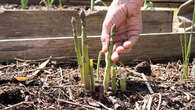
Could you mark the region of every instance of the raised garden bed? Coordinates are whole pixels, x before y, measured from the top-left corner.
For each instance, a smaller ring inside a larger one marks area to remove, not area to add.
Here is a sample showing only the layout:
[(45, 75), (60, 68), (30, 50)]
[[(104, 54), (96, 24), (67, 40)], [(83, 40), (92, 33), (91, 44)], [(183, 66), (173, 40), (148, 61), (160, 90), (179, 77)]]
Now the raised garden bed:
[[(183, 65), (179, 59), (181, 58), (181, 51), (179, 39), (184, 33), (172, 33), (173, 15), (173, 11), (169, 10), (142, 10), (143, 20), (143, 31), (138, 42), (133, 48), (131, 53), (122, 54), (119, 64), (120, 62), (117, 72), (117, 78), (119, 78), (121, 74), (127, 74), (127, 89), (124, 93), (119, 89), (115, 94), (109, 91), (102, 97), (100, 90), (97, 86), (95, 92), (91, 93), (87, 92), (82, 85), (77, 65), (73, 42), (72, 31), (70, 21), (72, 16), (77, 17), (77, 25), (79, 30), (80, 24), (78, 18), (78, 11), (80, 7), (66, 6), (66, 9), (59, 10), (53, 8), (48, 10), (39, 6), (36, 8), (30, 8), (26, 10), (19, 9), (16, 5), (16, 9), (12, 8), (3, 10), (0, 15), (0, 101), (0, 109), (10, 110), (17, 109), (89, 109), (96, 110), (101, 109), (110, 110), (114, 109), (119, 110), (144, 109), (153, 110), (167, 110), (171, 109), (176, 110), (180, 109), (189, 110), (195, 109), (195, 91), (194, 80), (192, 74), (189, 75), (189, 79), (185, 81), (181, 80), (183, 69)], [(100, 36), (102, 24), (107, 10), (103, 9), (87, 15), (87, 25), (89, 52), (90, 59), (91, 58), (97, 59), (98, 52), (101, 49)], [(16, 76), (28, 76), (33, 74), (36, 73), (35, 76), (28, 80), (22, 79), (18, 80)], [(195, 54), (195, 46), (192, 45), (191, 52), (191, 57), (193, 58)], [(46, 60), (48, 61), (44, 67), (40, 68), (41, 63)], [(104, 62), (100, 70), (103, 76), (104, 70)], [(195, 43), (195, 39), (192, 37), (192, 44)], [(190, 71), (193, 67), (193, 63), (189, 67)], [(151, 87), (153, 92), (148, 87), (148, 83)], [(117, 88), (121, 85), (117, 82)], [(13, 3), (18, 3), (18, 1), (14, 1)], [(188, 38), (190, 33), (187, 33)], [(143, 62), (138, 64), (137, 62)], [(177, 61), (172, 61), (173, 59)]]

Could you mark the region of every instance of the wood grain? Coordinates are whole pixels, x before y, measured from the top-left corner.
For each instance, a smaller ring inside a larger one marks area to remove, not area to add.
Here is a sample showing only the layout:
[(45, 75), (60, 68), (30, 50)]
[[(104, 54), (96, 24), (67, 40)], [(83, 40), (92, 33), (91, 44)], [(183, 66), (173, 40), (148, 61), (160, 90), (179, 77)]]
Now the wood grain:
[[(71, 61), (69, 60), (75, 59), (75, 53), (74, 49), (73, 38), (71, 37), (55, 37), (57, 38), (52, 38), (20, 39), (14, 39), (0, 40), (0, 62), (13, 60), (14, 58), (29, 59), (36, 59), (45, 58), (51, 56), (56, 57), (60, 57), (64, 56), (66, 57), (66, 61)], [(128, 63), (132, 61), (136, 61), (141, 59), (141, 60), (149, 58), (153, 60), (159, 60), (173, 58), (177, 58), (181, 56), (180, 42), (179, 41), (180, 36), (183, 36), (183, 33), (164, 33), (160, 34), (142, 34), (139, 40), (133, 48), (131, 52), (122, 55), (120, 60), (125, 63)], [(89, 51), (90, 57), (93, 58), (97, 58), (98, 53), (101, 48), (101, 45), (100, 38), (96, 36), (90, 36), (88, 39)], [(192, 51), (191, 57), (194, 57), (195, 53), (195, 47), (194, 45), (192, 45), (191, 53)], [(192, 39), (192, 44), (193, 44), (195, 43), (195, 38)]]
[[(9, 10), (2, 12), (0, 15), (0, 39), (26, 38), (28, 35), (28, 38), (35, 38), (39, 36), (44, 37), (49, 37), (56, 36), (54, 37), (67, 36), (71, 36), (72, 34), (72, 30), (70, 20), (71, 22), (71, 17), (73, 16), (77, 18), (77, 25), (79, 33), (80, 31), (80, 25), (78, 17), (78, 12), (75, 10), (63, 10), (59, 11), (55, 10), (48, 10), (50, 11), (45, 10), (24, 11), (19, 10), (17, 11), (7, 11)], [(157, 33), (168, 32), (172, 32), (173, 11), (165, 10), (158, 10), (156, 11), (152, 10), (148, 10), (146, 11), (142, 11), (143, 19), (143, 33)], [(107, 11), (106, 10), (102, 10), (89, 15), (86, 17), (87, 25), (87, 33), (91, 36), (98, 35), (101, 33), (102, 25), (103, 22)]]
[[(62, 0), (63, 5), (64, 4), (79, 5), (89, 5), (90, 4), (90, 0)], [(186, 0), (150, 0), (148, 1), (157, 2), (178, 2), (182, 3), (188, 1)], [(0, 3), (11, 3), (14, 4), (12, 3), (19, 4), (20, 4), (20, 0), (0, 0)], [(39, 4), (41, 0), (29, 0), (29, 4)], [(109, 3), (113, 0), (104, 0), (105, 2)], [(57, 4), (58, 4), (58, 0), (54, 2), (56, 3)]]

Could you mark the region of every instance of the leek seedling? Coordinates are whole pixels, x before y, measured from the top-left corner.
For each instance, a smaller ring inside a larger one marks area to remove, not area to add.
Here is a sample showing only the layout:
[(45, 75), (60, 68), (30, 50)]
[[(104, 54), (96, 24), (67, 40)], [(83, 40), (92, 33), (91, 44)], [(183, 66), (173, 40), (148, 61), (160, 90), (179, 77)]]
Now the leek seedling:
[(21, 4), (21, 8), (24, 9), (26, 9), (27, 8), (28, 0), (20, 0)]
[(47, 9), (51, 8), (51, 7), (53, 4), (55, 0), (47, 0), (45, 1), (44, 1), (46, 8), (49, 8)]
[(90, 10), (93, 11), (94, 11), (95, 4), (95, 0), (91, 0), (91, 5)]
[(102, 53), (104, 52), (100, 51), (98, 56), (97, 69), (97, 79), (100, 80), (100, 71), (99, 73), (100, 69), (100, 64), (102, 56)]
[(188, 79), (188, 72), (189, 60), (191, 48), (192, 39), (194, 27), (195, 19), (195, 2), (194, 4), (194, 8), (192, 22), (192, 27), (189, 39), (187, 41), (187, 37), (185, 29), (185, 23), (184, 26), (184, 37), (182, 38), (180, 38), (181, 47), (182, 51), (183, 62), (184, 64), (183, 75), (183, 79)]
[(113, 38), (115, 35), (116, 29), (116, 25), (114, 24), (111, 29), (110, 39), (109, 44), (108, 52), (106, 54), (106, 58), (105, 56), (106, 62), (106, 67), (104, 75), (104, 79), (103, 84), (105, 91), (108, 89), (110, 81), (110, 76), (112, 61), (111, 60), (111, 56), (113, 48), (114, 43)]

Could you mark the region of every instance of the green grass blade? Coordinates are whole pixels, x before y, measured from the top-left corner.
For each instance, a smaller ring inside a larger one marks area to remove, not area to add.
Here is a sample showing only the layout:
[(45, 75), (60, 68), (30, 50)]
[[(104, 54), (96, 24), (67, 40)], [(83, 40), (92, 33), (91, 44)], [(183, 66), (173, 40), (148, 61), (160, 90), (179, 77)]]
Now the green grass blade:
[(106, 54), (106, 58), (105, 56), (106, 60), (106, 69), (104, 75), (104, 79), (103, 84), (105, 91), (108, 89), (110, 81), (110, 77), (111, 67), (112, 60), (111, 62), (111, 56), (113, 48), (114, 43), (113, 38), (115, 35), (116, 29), (116, 25), (113, 25), (111, 29), (111, 33), (110, 38), (108, 52)]
[(184, 47), (183, 36), (180, 36), (180, 42), (182, 54), (182, 56), (183, 62), (185, 59), (185, 55), (184, 50), (185, 52)]
[(188, 42), (187, 49), (185, 50), (187, 50), (185, 58), (184, 66), (184, 70), (183, 79), (187, 79), (188, 77), (188, 70), (189, 60), (191, 48), (192, 42), (193, 33), (195, 20), (195, 1), (194, 3), (193, 17), (192, 22), (192, 27), (190, 35)]
[(28, 0), (20, 0), (21, 4), (21, 8), (23, 9), (27, 8)]

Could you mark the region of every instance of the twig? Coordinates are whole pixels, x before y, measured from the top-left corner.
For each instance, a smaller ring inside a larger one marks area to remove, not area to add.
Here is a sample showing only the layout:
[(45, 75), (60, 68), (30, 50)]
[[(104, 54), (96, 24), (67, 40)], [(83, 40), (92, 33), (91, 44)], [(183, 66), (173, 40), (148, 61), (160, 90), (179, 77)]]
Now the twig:
[(154, 96), (150, 95), (149, 96), (147, 107), (147, 110), (151, 110), (151, 108), (153, 97)]
[(11, 67), (12, 68), (16, 66), (16, 64), (10, 64), (12, 65), (1, 66), (0, 69), (8, 68)]
[(146, 106), (148, 101), (147, 102), (146, 98), (144, 98), (144, 104), (142, 106), (142, 110), (146, 110)]
[(46, 65), (50, 62), (51, 56), (47, 61), (43, 62), (33, 74), (32, 72), (32, 75), (25, 77), (20, 77), (14, 76), (15, 79), (19, 81), (24, 81), (32, 79), (36, 76), (37, 76), (37, 75), (42, 69), (46, 67)]
[(84, 108), (88, 108), (96, 110), (100, 110), (100, 109), (92, 106), (81, 104), (69, 101), (61, 99), (57, 99), (57, 101), (58, 101), (70, 104), (80, 106)]
[(151, 87), (151, 86), (147, 80), (146, 76), (144, 76), (146, 75), (142, 73), (141, 75), (142, 75), (143, 80), (145, 80), (145, 82), (150, 93), (151, 94), (155, 93), (154, 92), (152, 88)]
[(112, 110), (114, 109), (109, 108), (100, 102), (96, 102), (103, 107), (108, 110)]
[(66, 88), (68, 89), (69, 97), (70, 100), (73, 100), (73, 97), (71, 88), (69, 87), (70, 88)]
[[(24, 62), (28, 63), (28, 62), (32, 63), (30, 62), (39, 62), (47, 60), (49, 58), (44, 58), (36, 60), (26, 60), (18, 58), (15, 58), (16, 61)], [(76, 58), (74, 57), (67, 56), (64, 56), (60, 57), (52, 57), (51, 60), (58, 60), (72, 58)]]
[(2, 109), (2, 110), (15, 109), (13, 108), (23, 104), (35, 104), (32, 102), (28, 102), (24, 101), (13, 105), (11, 105), (8, 107)]
[(136, 109), (137, 110), (141, 110), (138, 103), (137, 102), (135, 103)]
[(159, 102), (156, 110), (160, 110), (161, 103), (162, 99), (162, 96), (159, 92)]
[(116, 110), (121, 107), (121, 106), (118, 101), (111, 96), (108, 97), (108, 98), (114, 105), (114, 109)]

